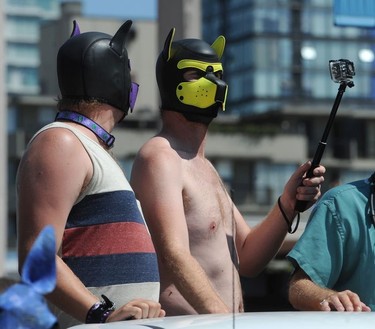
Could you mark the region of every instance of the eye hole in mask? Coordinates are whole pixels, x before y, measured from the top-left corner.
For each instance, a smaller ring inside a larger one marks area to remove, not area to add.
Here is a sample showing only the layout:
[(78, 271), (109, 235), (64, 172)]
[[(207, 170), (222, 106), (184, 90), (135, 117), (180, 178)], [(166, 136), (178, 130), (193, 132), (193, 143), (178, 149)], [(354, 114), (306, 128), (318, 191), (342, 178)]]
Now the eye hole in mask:
[(184, 79), (184, 80), (189, 82), (198, 80), (206, 76), (207, 76), (208, 73), (212, 73), (216, 78), (221, 79), (222, 79), (223, 75), (222, 71), (220, 71), (214, 72), (213, 68), (212, 66), (208, 66), (205, 72), (199, 69), (193, 69), (195, 68), (187, 69), (183, 75)]

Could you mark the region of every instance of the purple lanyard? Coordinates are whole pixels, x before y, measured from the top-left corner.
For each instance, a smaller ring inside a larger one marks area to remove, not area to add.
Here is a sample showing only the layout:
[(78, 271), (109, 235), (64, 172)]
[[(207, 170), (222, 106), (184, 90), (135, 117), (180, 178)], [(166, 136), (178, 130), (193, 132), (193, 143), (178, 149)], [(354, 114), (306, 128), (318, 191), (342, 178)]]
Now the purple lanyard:
[(115, 140), (115, 137), (109, 133), (98, 124), (92, 120), (85, 116), (77, 112), (69, 111), (64, 110), (57, 113), (55, 120), (69, 121), (74, 122), (80, 124), (85, 127), (92, 131), (99, 139), (103, 141), (108, 148), (112, 148)]

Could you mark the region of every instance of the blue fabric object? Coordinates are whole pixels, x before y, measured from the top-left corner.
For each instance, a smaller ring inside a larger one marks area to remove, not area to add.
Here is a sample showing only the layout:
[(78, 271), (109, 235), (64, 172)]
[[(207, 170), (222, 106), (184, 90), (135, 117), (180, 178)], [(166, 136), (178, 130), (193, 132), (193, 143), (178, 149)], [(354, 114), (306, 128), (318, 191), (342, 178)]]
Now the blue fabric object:
[(55, 259), (56, 251), (54, 231), (53, 226), (47, 226), (41, 232), (32, 247), (22, 268), (21, 282), (14, 285), (7, 289), (4, 293), (0, 295), (0, 329), (51, 329), (57, 322), (56, 317), (51, 313), (43, 296), (53, 290), (56, 284), (56, 266)]

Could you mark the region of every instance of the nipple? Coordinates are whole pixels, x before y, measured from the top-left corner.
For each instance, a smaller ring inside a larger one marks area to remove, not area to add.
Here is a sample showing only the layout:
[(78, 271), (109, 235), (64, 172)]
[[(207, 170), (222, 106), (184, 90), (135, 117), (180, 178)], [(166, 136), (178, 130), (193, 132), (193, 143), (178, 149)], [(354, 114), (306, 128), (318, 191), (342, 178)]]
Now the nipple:
[(211, 221), (210, 227), (209, 225), (210, 231), (214, 231), (216, 229), (217, 225), (215, 221), (213, 221), (212, 223)]

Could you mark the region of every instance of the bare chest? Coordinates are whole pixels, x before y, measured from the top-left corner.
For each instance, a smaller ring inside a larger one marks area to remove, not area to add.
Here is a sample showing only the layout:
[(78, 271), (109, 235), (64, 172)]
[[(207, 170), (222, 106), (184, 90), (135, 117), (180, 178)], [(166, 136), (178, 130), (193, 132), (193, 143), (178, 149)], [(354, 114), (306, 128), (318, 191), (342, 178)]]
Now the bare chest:
[(189, 235), (190, 239), (206, 240), (215, 239), (220, 237), (224, 239), (227, 235), (231, 235), (232, 211), (232, 204), (228, 194), (226, 188), (218, 174), (210, 162), (207, 161), (203, 162), (196, 161), (185, 164), (184, 173), (184, 182), (183, 197), (185, 214), (189, 230)]

